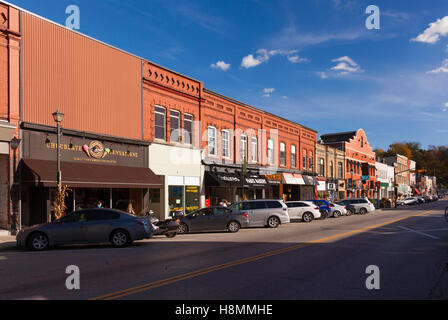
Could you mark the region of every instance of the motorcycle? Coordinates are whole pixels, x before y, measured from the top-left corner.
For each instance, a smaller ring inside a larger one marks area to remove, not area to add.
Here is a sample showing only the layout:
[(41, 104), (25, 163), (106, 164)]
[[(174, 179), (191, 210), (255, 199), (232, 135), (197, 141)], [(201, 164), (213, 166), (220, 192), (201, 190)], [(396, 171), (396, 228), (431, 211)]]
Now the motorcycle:
[(154, 211), (152, 210), (148, 210), (145, 215), (149, 220), (152, 225), (153, 229), (153, 235), (164, 235), (169, 238), (174, 238), (177, 234), (177, 230), (180, 224), (178, 219), (169, 219), (164, 221), (160, 221), (157, 217), (154, 216)]

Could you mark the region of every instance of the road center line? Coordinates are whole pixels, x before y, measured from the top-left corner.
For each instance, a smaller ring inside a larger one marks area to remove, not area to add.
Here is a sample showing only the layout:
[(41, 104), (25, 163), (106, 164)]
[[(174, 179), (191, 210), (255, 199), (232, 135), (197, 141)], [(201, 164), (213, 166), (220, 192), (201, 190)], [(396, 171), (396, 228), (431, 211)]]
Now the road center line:
[(392, 220), (378, 224), (327, 237), (282, 249), (268, 252), (250, 257), (244, 258), (226, 263), (205, 268), (183, 274), (152, 282), (138, 286), (89, 299), (90, 300), (113, 300), (142, 292), (151, 290), (151, 289), (163, 286), (202, 275), (240, 265), (260, 260), (296, 250), (316, 244), (338, 239), (346, 237), (364, 232), (411, 218), (421, 216), (435, 211), (436, 210), (425, 211), (425, 212), (405, 217)]
[(431, 238), (436, 240), (441, 239), (435, 236), (430, 235), (420, 231), (412, 229), (406, 227), (398, 226), (398, 228), (412, 232), (418, 234)]

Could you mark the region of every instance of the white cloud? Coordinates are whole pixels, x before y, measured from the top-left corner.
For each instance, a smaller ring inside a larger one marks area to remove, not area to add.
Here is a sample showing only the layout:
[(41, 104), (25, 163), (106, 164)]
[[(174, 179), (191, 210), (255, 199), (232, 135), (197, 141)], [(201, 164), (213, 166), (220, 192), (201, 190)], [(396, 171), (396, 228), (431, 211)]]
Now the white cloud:
[(447, 101), (444, 105), (443, 109), (441, 110), (444, 112), (448, 111), (448, 103)]
[(275, 92), (275, 88), (265, 88), (263, 91), (264, 95), (262, 96), (267, 97), (271, 97), (271, 94)]
[(421, 34), (415, 38), (411, 39), (413, 41), (433, 44), (439, 41), (440, 37), (448, 35), (448, 16), (445, 16), (445, 17), (441, 19), (437, 19), (436, 21), (429, 24), (429, 28), (428, 28)]
[(287, 100), (289, 98), (286, 96), (281, 97), (285, 100)]
[(318, 76), (322, 79), (327, 79), (328, 77), (327, 73), (325, 72), (317, 72)]
[(250, 54), (242, 59), (241, 67), (248, 69), (269, 61), (270, 58), (277, 55), (287, 57), (288, 61), (292, 63), (298, 63), (310, 61), (306, 58), (302, 58), (297, 54), (299, 50), (281, 50), (283, 49), (273, 50), (259, 49), (256, 53), (256, 55)]
[(223, 71), (227, 71), (230, 68), (231, 64), (228, 64), (223, 61), (219, 61), (215, 64), (213, 64), (212, 63), (211, 68), (219, 69)]
[(448, 73), (448, 59), (445, 59), (442, 64), (442, 66), (438, 68), (427, 72), (429, 74), (435, 74), (444, 73)]
[(334, 71), (335, 71), (340, 75), (345, 75), (350, 73), (354, 73), (363, 72), (363, 71), (360, 67), (354, 60), (347, 56), (346, 56), (341, 57), (336, 59), (333, 59), (332, 62), (338, 62), (338, 64), (332, 68), (330, 69)]

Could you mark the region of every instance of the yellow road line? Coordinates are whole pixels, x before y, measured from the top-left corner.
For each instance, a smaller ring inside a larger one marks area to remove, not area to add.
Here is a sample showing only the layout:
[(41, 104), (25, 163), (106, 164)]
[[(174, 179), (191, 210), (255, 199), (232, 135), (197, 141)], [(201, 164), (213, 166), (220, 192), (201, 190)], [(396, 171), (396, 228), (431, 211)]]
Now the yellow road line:
[(246, 258), (240, 259), (226, 263), (205, 268), (183, 274), (160, 280), (123, 290), (100, 296), (90, 299), (91, 300), (112, 300), (120, 298), (149, 290), (155, 288), (163, 286), (209, 273), (229, 268), (235, 266), (259, 260), (289, 252), (315, 244), (317, 244), (332, 240), (343, 238), (352, 235), (364, 232), (407, 219), (424, 215), (435, 211), (436, 210), (431, 210), (425, 212), (397, 219), (351, 231), (327, 237), (282, 249), (272, 251)]

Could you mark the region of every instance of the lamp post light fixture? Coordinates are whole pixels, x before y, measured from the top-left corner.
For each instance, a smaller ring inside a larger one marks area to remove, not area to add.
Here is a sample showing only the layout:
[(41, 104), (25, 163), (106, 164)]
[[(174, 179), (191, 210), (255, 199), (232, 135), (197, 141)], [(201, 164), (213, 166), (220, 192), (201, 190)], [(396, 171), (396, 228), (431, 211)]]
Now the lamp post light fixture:
[(64, 113), (63, 113), (58, 110), (56, 112), (52, 114), (54, 120), (57, 124), (57, 183), (59, 190), (61, 187), (62, 181), (62, 177), (60, 163), (60, 146), (61, 126), (61, 121), (62, 123), (64, 117)]

